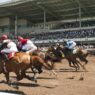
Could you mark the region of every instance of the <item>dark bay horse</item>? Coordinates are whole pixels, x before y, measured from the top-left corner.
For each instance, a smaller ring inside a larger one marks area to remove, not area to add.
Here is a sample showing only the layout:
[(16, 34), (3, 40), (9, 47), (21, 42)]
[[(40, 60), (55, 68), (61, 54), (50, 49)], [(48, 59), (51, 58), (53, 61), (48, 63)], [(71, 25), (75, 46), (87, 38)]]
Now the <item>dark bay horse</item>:
[[(77, 60), (78, 57), (81, 61), (85, 62), (86, 65), (88, 61), (86, 58), (88, 54), (89, 53), (85, 50), (78, 49), (78, 52), (75, 54), (73, 54), (69, 52), (68, 51), (65, 47), (59, 47), (54, 50), (54, 47), (51, 48), (51, 46), (47, 52), (47, 54), (45, 58), (47, 61), (50, 60), (53, 66), (55, 62), (61, 62), (61, 60), (65, 58), (65, 60), (66, 58), (69, 63), (69, 66), (75, 68), (77, 72), (78, 68), (79, 70), (79, 65), (85, 70), (87, 69), (84, 67), (85, 66), (81, 64), (79, 60)], [(54, 56), (51, 55), (54, 54)], [(63, 53), (63, 57), (62, 55)]]
[[(85, 66), (88, 63), (87, 57), (89, 53), (87, 50), (79, 48), (76, 49), (76, 53), (73, 53), (73, 51), (69, 51), (66, 47), (64, 47), (60, 49), (62, 50), (63, 53), (65, 56), (66, 59), (70, 60), (72, 58), (72, 61), (69, 64), (73, 63), (73, 65), (76, 64), (78, 67), (79, 68), (79, 65), (81, 66), (85, 71), (88, 71), (86, 70)], [(81, 64), (80, 61), (85, 62), (85, 64)], [(78, 59), (80, 59), (78, 60)], [(79, 61), (79, 60), (81, 60)], [(78, 64), (80, 64), (78, 65)]]

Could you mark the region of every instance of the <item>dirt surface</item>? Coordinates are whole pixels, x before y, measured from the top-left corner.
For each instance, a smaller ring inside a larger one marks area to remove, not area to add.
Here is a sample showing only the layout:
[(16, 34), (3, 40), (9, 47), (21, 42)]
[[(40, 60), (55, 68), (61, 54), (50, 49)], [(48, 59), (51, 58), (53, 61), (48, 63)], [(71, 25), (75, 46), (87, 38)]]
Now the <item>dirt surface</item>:
[[(56, 64), (56, 68), (60, 70), (57, 71), (58, 78), (54, 78), (56, 77), (53, 75), (50, 76), (46, 73), (45, 72), (39, 75), (38, 78), (38, 82), (37, 84), (32, 81), (25, 79), (22, 80), (18, 82), (19, 89), (16, 89), (4, 83), (5, 78), (3, 74), (0, 75), (0, 90), (5, 91), (19, 91), (24, 92), (25, 95), (95, 95), (95, 56), (91, 56), (93, 57), (88, 57), (89, 62), (88, 63), (86, 66), (86, 67), (88, 71), (89, 72), (83, 72), (85, 71), (81, 68), (78, 72), (75, 72), (73, 68), (69, 67), (68, 62), (65, 60), (62, 61), (62, 63), (58, 63)], [(29, 74), (30, 76), (34, 75), (32, 73), (28, 71), (27, 74)], [(14, 73), (10, 73), (11, 78), (13, 79)], [(83, 77), (83, 78), (81, 81), (80, 78)]]

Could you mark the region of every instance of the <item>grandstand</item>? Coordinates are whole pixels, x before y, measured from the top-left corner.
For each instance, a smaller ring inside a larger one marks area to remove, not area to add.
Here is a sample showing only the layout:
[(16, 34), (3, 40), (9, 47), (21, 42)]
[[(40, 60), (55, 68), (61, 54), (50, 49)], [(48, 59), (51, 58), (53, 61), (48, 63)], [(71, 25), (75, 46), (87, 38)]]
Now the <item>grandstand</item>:
[(70, 39), (72, 39), (78, 42), (78, 44), (95, 45), (95, 4), (95, 0), (12, 0), (5, 3), (0, 4), (0, 35), (5, 34), (9, 35), (12, 39), (16, 38), (19, 35), (21, 35), (27, 38), (31, 38), (37, 45), (41, 45), (43, 43), (44, 45), (48, 45), (50, 43), (54, 43), (58, 42), (62, 43), (65, 38), (65, 40)]

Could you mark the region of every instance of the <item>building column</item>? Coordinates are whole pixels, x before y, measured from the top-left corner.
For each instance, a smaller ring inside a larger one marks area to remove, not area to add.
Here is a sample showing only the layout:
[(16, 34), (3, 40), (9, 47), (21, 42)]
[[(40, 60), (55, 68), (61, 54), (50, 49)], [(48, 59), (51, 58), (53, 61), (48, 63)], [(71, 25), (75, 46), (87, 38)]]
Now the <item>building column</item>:
[(15, 33), (14, 37), (17, 38), (17, 33), (18, 35), (17, 30), (18, 30), (17, 27), (18, 29), (17, 24), (17, 14), (15, 17)]
[(46, 11), (44, 9), (44, 31), (45, 33), (46, 25)]

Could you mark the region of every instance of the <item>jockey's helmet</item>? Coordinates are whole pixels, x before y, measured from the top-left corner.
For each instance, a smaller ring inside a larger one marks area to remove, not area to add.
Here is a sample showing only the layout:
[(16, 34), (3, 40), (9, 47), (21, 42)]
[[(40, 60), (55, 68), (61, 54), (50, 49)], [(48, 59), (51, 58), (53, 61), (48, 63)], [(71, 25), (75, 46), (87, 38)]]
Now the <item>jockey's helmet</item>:
[(23, 39), (23, 37), (19, 36), (18, 37), (18, 41), (24, 40)]
[(1, 36), (1, 40), (5, 40), (8, 39), (8, 36), (4, 34), (4, 35)]

